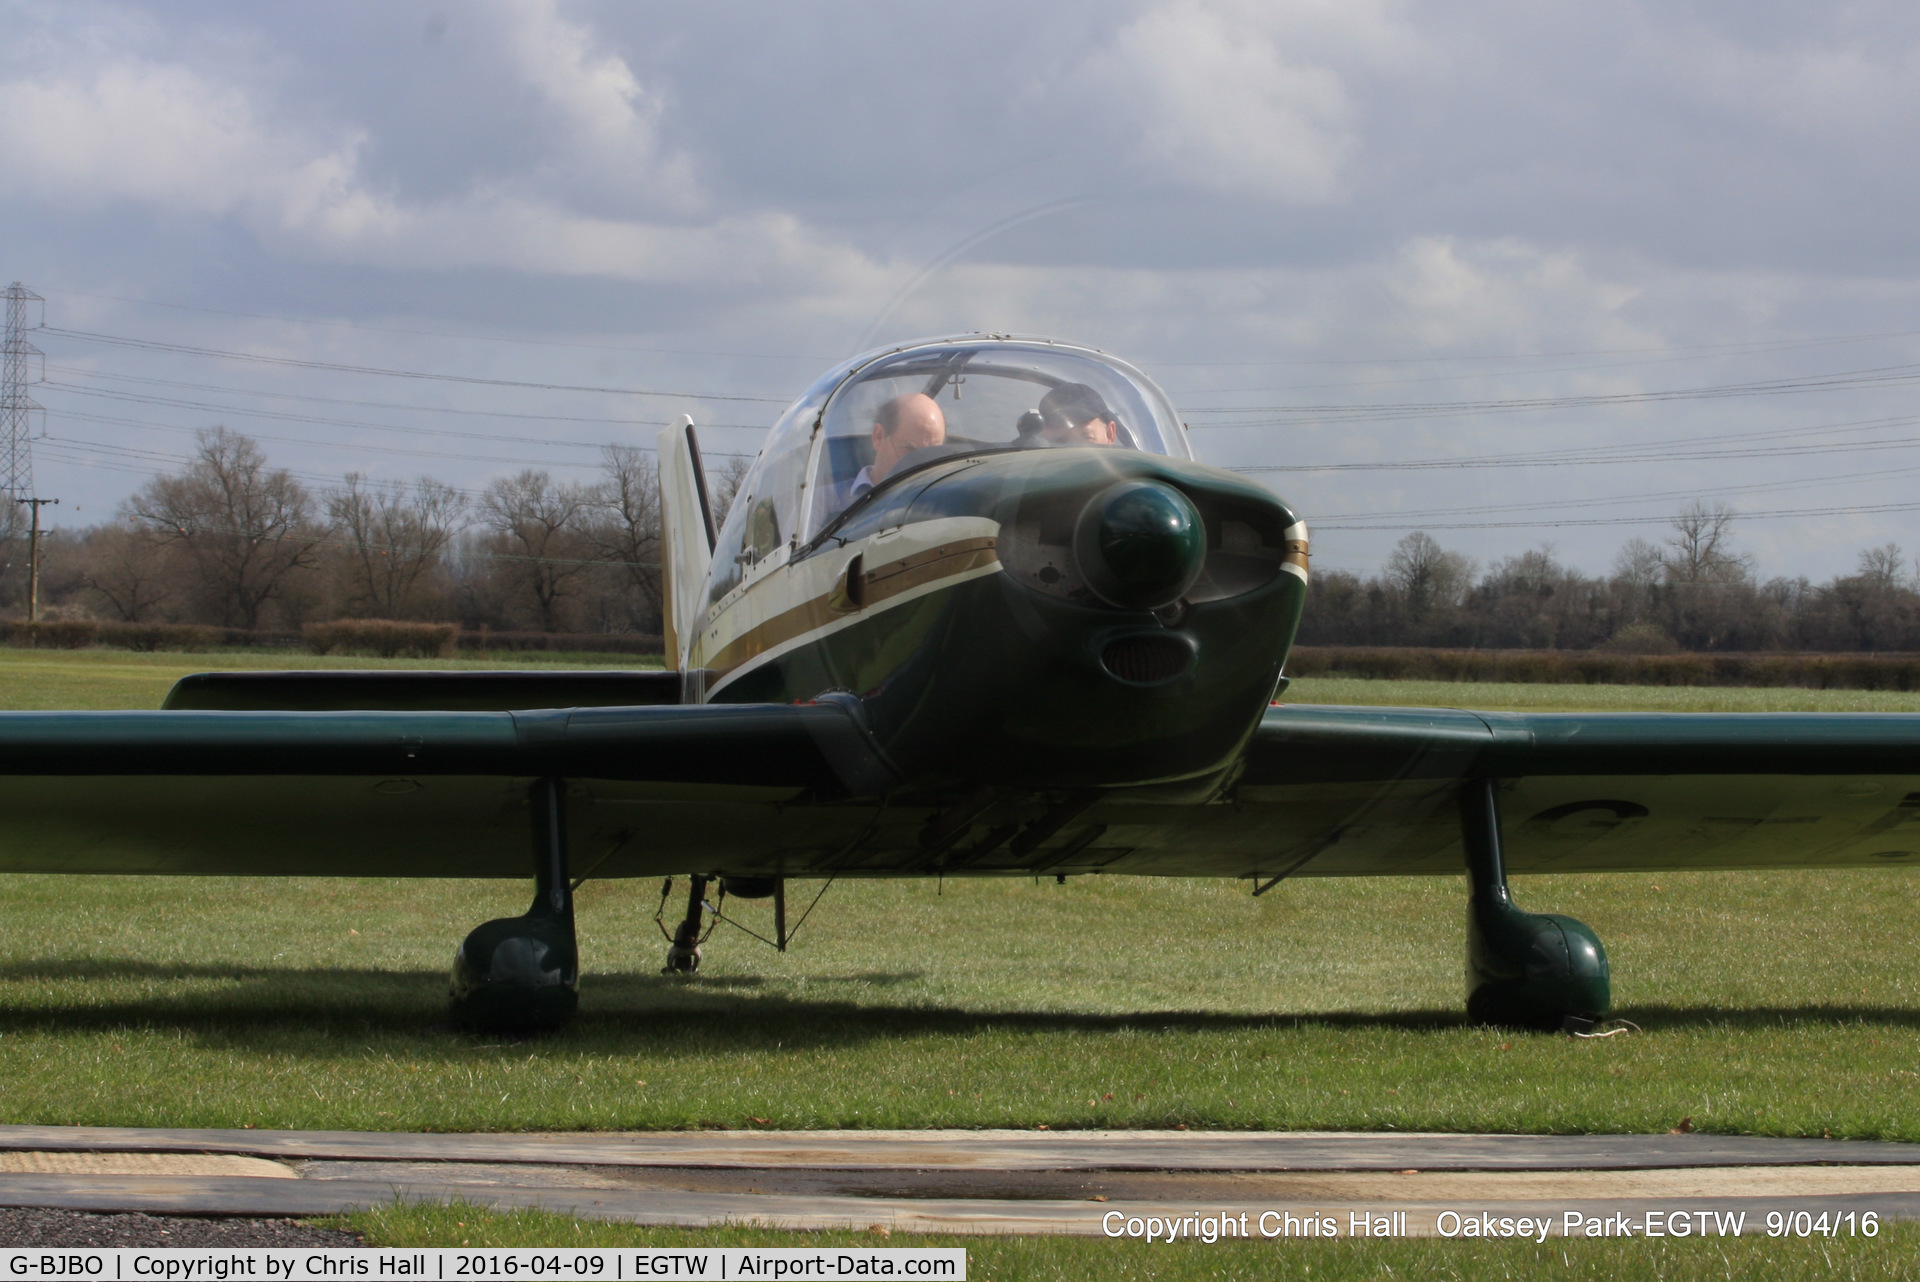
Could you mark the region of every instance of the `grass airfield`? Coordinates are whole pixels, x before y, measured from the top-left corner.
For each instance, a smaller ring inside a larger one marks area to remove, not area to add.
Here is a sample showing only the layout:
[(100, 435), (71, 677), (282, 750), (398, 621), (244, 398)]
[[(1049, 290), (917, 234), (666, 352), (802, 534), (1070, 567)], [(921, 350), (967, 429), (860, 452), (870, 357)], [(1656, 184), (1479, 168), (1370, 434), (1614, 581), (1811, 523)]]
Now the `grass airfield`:
[(576, 667), (661, 668), (658, 656), (604, 656), (605, 662), (581, 663), (581, 657), (533, 651), (447, 659), (381, 659), (287, 651), (222, 650), (216, 653), (136, 652), (117, 650), (18, 650), (0, 646), (0, 710), (157, 709), (171, 686), (180, 676), (212, 670), (347, 669), (519, 670)]
[[(588, 882), (578, 897), (584, 974), (581, 1019), (558, 1037), (515, 1043), (443, 1032), (445, 971), (457, 940), (484, 918), (523, 910), (531, 883), (8, 876), (0, 902), (0, 1114), (12, 1123), (396, 1129), (1019, 1126), (1663, 1132), (1681, 1122), (1720, 1132), (1920, 1140), (1920, 879), (1909, 869), (1515, 878), (1522, 907), (1577, 915), (1599, 931), (1612, 960), (1617, 1011), (1643, 1030), (1593, 1042), (1468, 1029), (1460, 1016), (1465, 887), (1460, 878), (1288, 882), (1255, 901), (1244, 884), (1119, 878), (835, 884), (784, 956), (723, 924), (692, 981), (660, 976), (659, 883)], [(1295, 683), (1290, 702), (1442, 703), (1477, 708), (1920, 711), (1920, 695), (1841, 691), (1475, 685), (1318, 680)], [(390, 666), (300, 655), (0, 651), (0, 707), (154, 707), (177, 675), (215, 667)], [(1491, 1276), (1602, 1263), (1601, 1254), (1449, 1244), (1403, 1244), (1405, 1256), (1335, 1249), (1315, 1269), (1363, 1277), (1426, 1260)], [(1108, 1276), (1134, 1276), (1133, 1253), (1097, 1243), (1013, 1247), (997, 1275), (1054, 1272), (1046, 1253), (1094, 1251)], [(493, 1240), (554, 1241), (565, 1223), (471, 1215), (459, 1230)], [(362, 1218), (379, 1241), (452, 1240), (430, 1211)], [(1156, 1276), (1188, 1276), (1180, 1249), (1155, 1246), (1138, 1260)], [(1647, 1245), (1606, 1260), (1672, 1277)], [(1241, 1257), (1209, 1247), (1188, 1262), (1195, 1277)], [(765, 932), (768, 907), (749, 903), (741, 919)], [(818, 884), (793, 887), (795, 917)], [(523, 667), (519, 657), (457, 666)]]

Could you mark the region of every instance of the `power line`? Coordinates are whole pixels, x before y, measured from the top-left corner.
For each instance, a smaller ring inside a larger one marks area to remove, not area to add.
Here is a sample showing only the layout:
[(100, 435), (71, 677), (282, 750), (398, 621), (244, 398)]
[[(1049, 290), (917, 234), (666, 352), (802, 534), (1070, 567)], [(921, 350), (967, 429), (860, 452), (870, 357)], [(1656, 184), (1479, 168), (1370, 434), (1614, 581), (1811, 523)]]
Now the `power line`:
[[(1235, 470), (1250, 472), (1585, 465), (1690, 459), (1751, 458), (1901, 449), (1920, 444), (1920, 438), (1810, 444), (1807, 430), (1791, 430), (1695, 438), (1621, 450), (1591, 447), (1534, 454), (1312, 466), (1256, 465)], [(1521, 398), (1400, 405), (1248, 407), (1210, 411), (1215, 413), (1310, 412), (1354, 415), (1413, 410), (1420, 416), (1488, 410), (1534, 409), (1739, 395), (1761, 395), (1920, 380), (1920, 366), (1903, 365), (1787, 379), (1603, 396)], [(500, 380), (323, 362), (52, 328), (56, 335), (130, 348), (328, 371), (539, 390), (779, 403), (770, 397), (718, 396)], [(600, 448), (602, 443), (488, 433), (448, 431), (265, 409), (56, 383), (51, 385), (67, 393), (167, 408), (288, 422), (565, 449)], [(190, 390), (441, 413), (463, 413), (456, 409), (319, 397), (88, 371), (91, 376)], [(433, 458), (454, 458), (527, 466), (545, 461), (274, 436), (258, 438), (277, 443)], [(1395, 518), (1488, 515), (1548, 507), (1563, 509), (1652, 500), (1659, 494), (1550, 503), (1512, 504), (1394, 514)], [(1566, 518), (1547, 521), (1425, 522), (1435, 528), (1501, 528), (1654, 523), (1666, 517)], [(183, 455), (76, 440), (72, 446), (124, 461), (189, 462)], [(1920, 505), (1882, 504), (1773, 511), (1775, 516), (1907, 511)], [(75, 414), (78, 419), (177, 433), (196, 428), (112, 416)], [(1342, 523), (1369, 519), (1358, 514), (1323, 518), (1319, 529), (1404, 529), (1412, 526)], [(1817, 434), (1872, 430), (1920, 421), (1909, 416), (1813, 430)], [(1753, 492), (1884, 473), (1853, 474), (1838, 477), (1739, 487), (1707, 492)], [(472, 410), (476, 413), (550, 421), (589, 421), (638, 426), (654, 425), (637, 419), (576, 419)], [(1724, 444), (1782, 438), (1797, 437), (1794, 442), (1753, 448), (1721, 448)], [(112, 468), (105, 459), (62, 459)], [(332, 485), (336, 478), (308, 476)]]
[(1902, 467), (1795, 479), (1791, 480), (1597, 497), (1398, 511), (1393, 512), (1325, 513), (1312, 519), (1313, 527), (1320, 528), (1327, 522), (1369, 519), (1390, 516), (1399, 519), (1410, 519), (1607, 506), (1617, 504), (1658, 502), (1713, 495), (1753, 494), (1834, 484), (1840, 482), (1911, 474), (1920, 471), (1920, 467)]
[[(112, 372), (80, 366), (49, 364), (45, 367), (49, 372), (88, 378), (234, 395), (366, 408), (391, 409), (413, 412), (551, 422), (568, 422), (664, 428), (669, 420), (533, 413), (521, 411), (483, 410), (458, 407), (346, 398), (177, 380)], [(713, 429), (766, 431), (769, 423), (743, 424), (710, 422), (701, 424), (702, 431)], [(51, 382), (48, 386), (71, 386)]]
[[(54, 381), (47, 384), (49, 388), (74, 395), (165, 408), (185, 409), (221, 415), (328, 426), (337, 426), (421, 436), (454, 438), (505, 444), (530, 444), (556, 448), (578, 448), (599, 449), (608, 441), (586, 441), (461, 431), (453, 429), (411, 427), (397, 424), (246, 408), (177, 398), (146, 396), (136, 394), (83, 388)], [(322, 442), (296, 442), (300, 443), (339, 444)]]
[[(1481, 353), (1440, 356), (1389, 356), (1211, 361), (1140, 360), (1137, 364), (1159, 368), (1258, 368), (1482, 362), (1514, 362), (1606, 356), (1650, 355), (1659, 360), (1711, 359), (1723, 355), (1756, 354), (1920, 336), (1920, 330), (1908, 330), (1632, 348), (1578, 349), (1544, 352)], [(521, 345), (728, 359), (804, 361), (828, 365), (839, 359), (834, 356), (678, 349), (517, 337), (385, 325), (173, 303), (68, 289), (54, 289), (55, 294), (145, 307), (330, 328)]]
[[(41, 441), (43, 457), (83, 467), (140, 475), (151, 478), (161, 466), (184, 467), (196, 461), (194, 456), (153, 449), (65, 437)], [(337, 485), (344, 479), (340, 476), (276, 467), (295, 479), (321, 486)], [(450, 487), (468, 498), (477, 498), (483, 491)], [(128, 465), (137, 462), (145, 465), (138, 467)]]
[[(1317, 531), (1387, 531), (1440, 529), (1461, 530), (1499, 529), (1528, 529), (1669, 524), (1672, 515), (1576, 518), (1530, 521), (1356, 523), (1322, 522), (1312, 526)], [(1763, 516), (1769, 520), (1844, 515), (1899, 513), (1920, 511), (1920, 501), (1877, 504), (1845, 505), (1791, 509), (1771, 508), (1762, 513), (1731, 513), (1732, 520)]]
[(1734, 449), (1682, 451), (1681, 447), (1727, 443), (1827, 436), (1920, 424), (1920, 416), (1897, 416), (1817, 427), (1776, 429), (1752, 433), (1716, 434), (1621, 446), (1594, 446), (1527, 453), (1315, 464), (1255, 464), (1232, 466), (1227, 469), (1246, 474), (1285, 472), (1316, 473), (1350, 471), (1385, 471), (1577, 466), (1664, 461), (1671, 459), (1766, 457), (1784, 449), (1796, 452), (1852, 452), (1858, 449), (1897, 448), (1920, 443), (1911, 437), (1894, 441), (1830, 445), (1807, 444), (1803, 447), (1773, 447), (1751, 452)]
[[(1709, 352), (1700, 354), (1658, 356), (1640, 360), (1612, 361), (1576, 365), (1494, 371), (1479, 371), (1429, 375), (1420, 377), (1374, 379), (1334, 383), (1294, 384), (1274, 387), (1226, 388), (1196, 388), (1195, 395), (1238, 395), (1259, 392), (1276, 392), (1395, 386), (1466, 381), (1470, 379), (1533, 377), (1555, 373), (1637, 368), (1653, 365), (1681, 363), (1722, 358), (1731, 353)], [(1758, 348), (1753, 351), (1733, 354), (1771, 354), (1816, 345), (1794, 343)]]
[[(498, 444), (523, 444), (554, 448), (600, 450), (612, 443), (652, 452), (655, 447), (651, 442), (641, 443), (572, 440), (414, 427), (395, 424), (241, 408), (210, 403), (81, 388), (52, 381), (47, 386), (74, 394), (124, 402), (199, 411), (218, 415), (328, 426), (337, 426), (434, 438), (458, 438)], [(303, 438), (260, 436), (256, 439), (340, 449), (370, 449), (391, 453), (417, 453), (424, 457), (482, 458), (473, 454), (449, 454), (339, 441), (320, 441)], [(200, 430), (168, 424), (155, 424), (146, 420), (115, 418), (63, 410), (67, 416), (103, 422), (127, 423), (171, 430)], [(747, 453), (712, 450), (702, 452), (721, 457), (753, 457)], [(524, 462), (517, 459), (492, 459), (484, 461)]]
[[(543, 468), (557, 465), (553, 459), (500, 456), (462, 451), (434, 450), (401, 446), (322, 440), (249, 432), (244, 434), (248, 439), (264, 443), (301, 446), (357, 453), (368, 452), (405, 457), (498, 463), (526, 468)], [(187, 425), (165, 424), (130, 418), (63, 411), (62, 418), (114, 426), (125, 426), (180, 435), (196, 435), (207, 429)], [(582, 462), (558, 464), (562, 466), (590, 467), (596, 464)], [(633, 448), (652, 452), (650, 447), (629, 446)]]
[(359, 322), (286, 316), (163, 302), (61, 289), (53, 292), (61, 295), (205, 314), (370, 332), (449, 338), (472, 341), (633, 353), (742, 359), (809, 361), (831, 364), (835, 358), (800, 355), (704, 351), (587, 343), (575, 341), (523, 338), (376, 325)]
[(1299, 366), (1422, 364), (1580, 358), (1597, 356), (1701, 352), (1708, 356), (1750, 354), (1797, 348), (1845, 344), (1920, 336), (1920, 330), (1875, 332), (1794, 339), (1761, 340), (1716, 344), (1674, 345), (1642, 348), (1569, 350), (1553, 352), (1404, 357), (1367, 357), (1240, 361), (1172, 361), (1160, 360), (1141, 362), (1159, 368), (1267, 368)]
[(487, 378), (335, 363), (203, 347), (46, 326), (47, 334), (74, 340), (132, 349), (361, 375), (446, 382), (482, 386), (727, 402), (787, 404), (786, 398), (579, 385)]
[(1196, 424), (1195, 430), (1271, 426), (1297, 426), (1301, 418), (1340, 422), (1405, 420), (1466, 415), (1648, 404), (1689, 400), (1737, 398), (1844, 390), (1868, 386), (1906, 385), (1920, 380), (1920, 365), (1908, 364), (1797, 378), (1639, 392), (1569, 396), (1550, 396), (1476, 401), (1211, 407), (1191, 412), (1222, 414), (1277, 414), (1291, 416), (1267, 420)]

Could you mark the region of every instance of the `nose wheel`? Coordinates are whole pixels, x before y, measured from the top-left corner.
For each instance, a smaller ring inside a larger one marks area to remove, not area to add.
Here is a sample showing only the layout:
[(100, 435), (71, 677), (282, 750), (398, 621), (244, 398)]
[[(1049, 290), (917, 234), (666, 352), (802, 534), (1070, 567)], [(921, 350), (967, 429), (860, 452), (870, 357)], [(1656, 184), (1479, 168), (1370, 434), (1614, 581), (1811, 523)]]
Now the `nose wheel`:
[(669, 942), (663, 974), (691, 975), (698, 971), (702, 957), (702, 947), (713, 926), (704, 922), (706, 889), (712, 878), (700, 875), (690, 877), (689, 893), (685, 914), (675, 930), (668, 934), (663, 919), (667, 901), (672, 889), (672, 878), (663, 883), (660, 909), (654, 918)]

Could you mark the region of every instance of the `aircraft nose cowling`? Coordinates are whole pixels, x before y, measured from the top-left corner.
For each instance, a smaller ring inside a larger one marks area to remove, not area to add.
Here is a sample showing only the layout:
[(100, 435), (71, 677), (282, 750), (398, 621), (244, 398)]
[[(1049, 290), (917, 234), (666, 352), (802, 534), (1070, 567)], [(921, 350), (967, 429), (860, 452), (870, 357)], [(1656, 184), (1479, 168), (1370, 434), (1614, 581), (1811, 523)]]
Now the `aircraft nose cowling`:
[(1203, 569), (1207, 552), (1205, 526), (1191, 500), (1174, 486), (1155, 480), (1131, 480), (1117, 483), (1095, 495), (1083, 510), (1074, 531), (1074, 557), (1089, 587), (1108, 604), (1131, 610), (1157, 609), (1179, 600), (1195, 583)]

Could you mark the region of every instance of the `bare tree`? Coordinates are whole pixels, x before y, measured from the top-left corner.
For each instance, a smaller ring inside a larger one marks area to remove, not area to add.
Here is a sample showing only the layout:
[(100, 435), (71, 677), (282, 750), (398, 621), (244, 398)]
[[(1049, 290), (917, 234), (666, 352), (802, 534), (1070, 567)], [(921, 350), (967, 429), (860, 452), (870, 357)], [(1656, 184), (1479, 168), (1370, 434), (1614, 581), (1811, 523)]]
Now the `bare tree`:
[(1904, 581), (1905, 558), (1900, 545), (1891, 542), (1881, 546), (1863, 551), (1859, 556), (1857, 576), (1873, 587), (1885, 590), (1892, 590), (1901, 587)]
[(1625, 543), (1615, 558), (1613, 574), (1615, 579), (1632, 588), (1643, 590), (1658, 586), (1665, 568), (1665, 555), (1659, 547), (1645, 539), (1634, 537)]
[(219, 427), (198, 433), (195, 456), (182, 474), (154, 478), (126, 502), (124, 514), (185, 551), (213, 614), (227, 625), (257, 629), (264, 607), (285, 594), (290, 576), (317, 563), (317, 549), (328, 534), (307, 491), (284, 469), (270, 469), (260, 448), (248, 438)]
[(152, 621), (175, 592), (174, 570), (162, 538), (148, 526), (122, 520), (91, 531), (79, 553), (76, 576), (81, 585), (121, 621), (138, 623)]
[(358, 473), (348, 473), (342, 486), (328, 496), (328, 512), (344, 538), (348, 587), (345, 602), (348, 612), (382, 618), (402, 618), (417, 610), (420, 591), (464, 522), (466, 499), (457, 489), (423, 476), (413, 484), (369, 482)]
[(1464, 596), (1473, 578), (1474, 564), (1463, 555), (1445, 550), (1424, 531), (1414, 531), (1400, 540), (1384, 566), (1384, 577), (1402, 592), (1411, 616), (1420, 617), (1436, 606), (1457, 605)]
[(1681, 584), (1746, 582), (1752, 567), (1752, 558), (1733, 550), (1730, 527), (1736, 515), (1727, 505), (1696, 500), (1676, 515), (1672, 522), (1673, 534), (1664, 542), (1667, 550), (1663, 563), (1668, 581)]
[(582, 528), (593, 508), (595, 496), (587, 486), (555, 483), (548, 472), (529, 469), (514, 476), (493, 481), (480, 500), (481, 521), (497, 536), (494, 553), (503, 577), (515, 585), (524, 600), (530, 600), (542, 631), (560, 631), (560, 605), (574, 582), (594, 564), (592, 549), (585, 542)]
[(708, 471), (709, 500), (716, 526), (724, 522), (752, 464), (752, 458), (735, 455), (727, 458), (723, 464)]
[(603, 449), (602, 471), (605, 477), (596, 493), (596, 518), (586, 526), (585, 534), (596, 555), (608, 562), (629, 586), (641, 608), (636, 613), (650, 626), (661, 610), (659, 479), (654, 459), (632, 446), (610, 445)]

